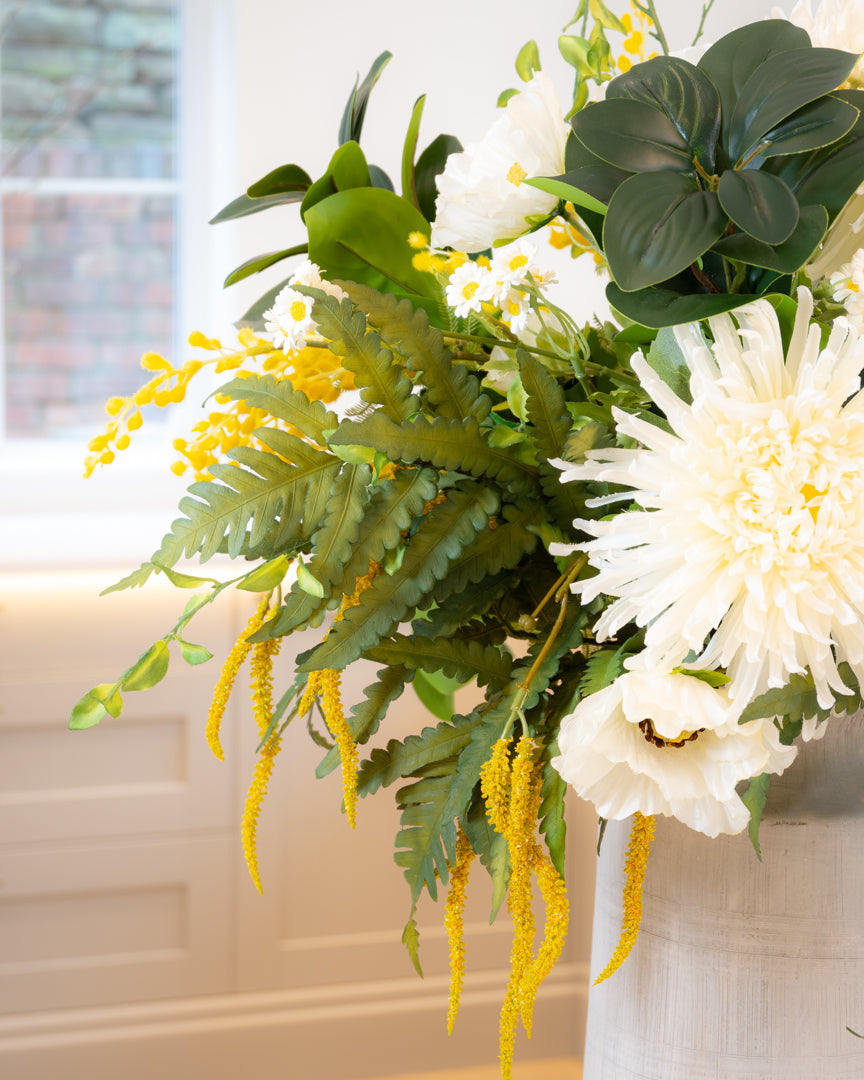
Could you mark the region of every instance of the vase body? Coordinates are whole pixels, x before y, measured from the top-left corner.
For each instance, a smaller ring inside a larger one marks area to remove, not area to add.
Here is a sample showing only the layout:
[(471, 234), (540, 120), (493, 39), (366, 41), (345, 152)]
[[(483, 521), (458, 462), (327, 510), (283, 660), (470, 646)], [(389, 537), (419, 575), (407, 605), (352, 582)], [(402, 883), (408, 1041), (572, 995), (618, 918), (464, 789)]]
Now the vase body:
[[(831, 719), (824, 739), (804, 745), (785, 776), (773, 777), (760, 833), (763, 862), (758, 861), (746, 833), (712, 840), (671, 819), (659, 818), (645, 881), (642, 925), (634, 950), (616, 974), (590, 992), (584, 1080), (863, 1080), (864, 1041), (847, 1032), (847, 1025), (864, 1035), (864, 715)], [(614, 952), (620, 932), (624, 861), (630, 821), (609, 823), (598, 863), (592, 954), (592, 979)]]

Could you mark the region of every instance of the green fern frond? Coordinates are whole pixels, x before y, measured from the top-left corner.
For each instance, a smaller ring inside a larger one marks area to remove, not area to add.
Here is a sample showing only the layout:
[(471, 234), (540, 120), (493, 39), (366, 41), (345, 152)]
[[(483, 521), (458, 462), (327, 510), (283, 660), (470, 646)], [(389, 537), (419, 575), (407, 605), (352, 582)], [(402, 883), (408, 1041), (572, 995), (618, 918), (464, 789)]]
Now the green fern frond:
[(454, 634), (464, 625), (468, 623), (475, 617), (483, 616), (507, 593), (513, 588), (513, 574), (502, 572), (492, 577), (486, 577), (474, 584), (468, 584), (460, 591), (454, 593), (439, 603), (421, 618), (416, 619), (412, 624), (412, 633), (424, 637), (436, 637)]
[(437, 879), (446, 884), (449, 877), (449, 865), (455, 861), (456, 831), (452, 806), (451, 790), (457, 762), (444, 763), (429, 767), (429, 774), (397, 792), (397, 804), (401, 810), (401, 827), (395, 839), (395, 861), (402, 869), (410, 888), (412, 904), (416, 904), (425, 887), (433, 900), (437, 900)]
[(363, 284), (345, 283), (345, 287), (355, 305), (365, 312), (370, 323), (375, 326), (386, 343), (394, 346), (404, 356), (410, 367), (421, 375), (428, 401), (433, 405), (437, 414), (446, 420), (464, 420), (471, 415), (479, 421), (489, 414), (491, 402), (481, 391), (480, 379), (462, 365), (454, 363), (440, 331), (430, 326), (426, 312), (421, 308), (414, 308), (408, 299), (399, 300), (391, 294), (383, 295)]
[(372, 751), (370, 758), (362, 763), (358, 778), (358, 794), (366, 796), (399, 780), (417, 775), (428, 766), (447, 761), (459, 755), (470, 740), (472, 732), (477, 723), (476, 717), (454, 716), (451, 721), (445, 721), (435, 726), (426, 727), (419, 735), (408, 736), (404, 741), (390, 740), (385, 749), (377, 748)]
[(312, 401), (301, 391), (295, 390), (288, 379), (277, 379), (271, 375), (249, 375), (241, 378), (236, 378), (218, 389), (217, 394), (226, 396), (234, 400), (242, 400), (252, 407), (265, 410), (272, 416), (288, 423), (317, 445), (322, 447), (326, 444), (324, 432), (335, 428), (338, 424), (338, 417), (318, 401)]
[(518, 493), (529, 492), (537, 488), (537, 468), (519, 458), (512, 448), (491, 447), (473, 416), (461, 421), (448, 421), (441, 418), (428, 419), (424, 414), (405, 424), (399, 426), (379, 411), (358, 423), (344, 422), (330, 438), (331, 445), (358, 445), (371, 448), (384, 453), (390, 461), (399, 461), (407, 463), (422, 462), (440, 469), (454, 471), (480, 478), (492, 479)]
[(492, 646), (483, 646), (478, 643), (464, 640), (456, 642), (444, 637), (416, 639), (398, 634), (366, 650), (363, 655), (372, 661), (390, 664), (401, 664), (409, 668), (420, 668), (426, 672), (441, 671), (447, 676), (464, 683), (474, 680), (481, 686), (488, 683), (492, 689), (499, 689), (509, 681), (512, 673), (513, 661), (511, 656)]
[(361, 596), (358, 605), (349, 609), (342, 620), (333, 627), (327, 639), (307, 656), (299, 658), (298, 672), (329, 668), (342, 669), (359, 657), (363, 651), (390, 634), (398, 623), (411, 616), (416, 607), (447, 574), (450, 566), (467, 544), (488, 526), (489, 517), (498, 509), (497, 498), (490, 489), (467, 484), (450, 490), (447, 499), (425, 516), (407, 546), (400, 573), (393, 576), (380, 573)]
[[(403, 667), (394, 666), (382, 669), (378, 672), (376, 682), (363, 689), (364, 699), (351, 707), (350, 714), (347, 718), (354, 742), (359, 745), (365, 744), (377, 730), (391, 703), (400, 697), (406, 684), (413, 674)], [(338, 746), (328, 753), (316, 769), (316, 775), (320, 778), (327, 775), (341, 764), (341, 756)]]
[(321, 332), (329, 341), (330, 350), (343, 358), (343, 366), (355, 374), (355, 386), (362, 391), (361, 398), (367, 402), (381, 405), (384, 412), (398, 424), (406, 420), (419, 409), (419, 398), (413, 394), (413, 384), (403, 376), (401, 367), (391, 351), (383, 346), (379, 335), (368, 329), (365, 316), (360, 312), (355, 312), (349, 299), (340, 301), (329, 296), (315, 303), (314, 315)]
[(587, 661), (585, 671), (579, 684), (579, 692), (582, 697), (592, 694), (610, 685), (624, 671), (624, 663), (627, 653), (622, 649), (602, 649), (590, 656)]

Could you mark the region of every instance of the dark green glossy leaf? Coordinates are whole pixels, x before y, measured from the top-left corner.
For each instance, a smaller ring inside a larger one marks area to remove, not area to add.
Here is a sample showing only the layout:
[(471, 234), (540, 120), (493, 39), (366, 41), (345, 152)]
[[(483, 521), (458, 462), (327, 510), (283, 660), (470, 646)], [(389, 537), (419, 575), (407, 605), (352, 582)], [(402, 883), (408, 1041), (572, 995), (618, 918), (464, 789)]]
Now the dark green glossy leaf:
[(695, 178), (678, 173), (650, 172), (635, 174), (619, 187), (610, 201), (604, 226), (603, 243), (612, 276), (622, 290), (630, 292), (667, 280), (685, 269), (713, 245), (723, 232), (727, 222), (715, 193), (702, 190)]
[(847, 77), (857, 59), (857, 55), (838, 50), (817, 48), (803, 48), (769, 57), (754, 73), (743, 88), (730, 120), (727, 140), (731, 158), (735, 159), (753, 149), (766, 133), (805, 105), (838, 88)]
[(304, 192), (312, 183), (311, 177), (300, 167), (293, 164), (289, 164), (277, 168), (247, 188), (246, 194), (253, 199), (257, 199), (278, 194), (297, 192)]
[(275, 206), (301, 201), (304, 197), (304, 190), (293, 191), (261, 198), (253, 199), (244, 193), (225, 206), (214, 217), (210, 219), (209, 224), (215, 224), (248, 216)]
[(663, 55), (636, 65), (628, 72), (613, 79), (606, 88), (606, 101), (621, 98), (642, 102), (664, 113), (705, 170), (710, 173), (714, 171), (715, 150), (720, 128), (721, 114), (720, 96), (714, 85), (699, 68), (682, 59)]
[(227, 276), (224, 282), (224, 287), (227, 287), (254, 274), (266, 269), (284, 259), (299, 254), (305, 254), (308, 250), (308, 245), (304, 243), (288, 249), (268, 253), (251, 258), (240, 265)]
[(306, 220), (309, 236), (309, 256), (329, 278), (363, 282), (385, 292), (403, 291), (436, 297), (439, 288), (433, 275), (416, 270), (412, 264), (412, 251), (406, 240), (412, 231), (427, 231), (428, 224), (421, 214), (405, 200), (388, 191), (377, 188), (364, 187), (340, 192), (308, 209)]
[(463, 148), (458, 138), (447, 134), (441, 134), (434, 139), (422, 152), (417, 160), (414, 171), (414, 181), (419, 209), (429, 223), (436, 218), (437, 178), (444, 170), (447, 159), (451, 154), (461, 152)]
[(612, 281), (606, 288), (606, 296), (610, 305), (628, 318), (648, 327), (660, 328), (703, 319), (728, 311), (759, 298), (757, 294), (699, 294), (683, 295), (668, 289), (648, 288), (633, 292), (624, 292)]
[(370, 94), (380, 75), (386, 65), (393, 56), (389, 51), (384, 51), (376, 58), (363, 82), (359, 84), (359, 76), (355, 83), (354, 88), (346, 104), (340, 124), (338, 138), (340, 145), (350, 141), (359, 141), (365, 116), (365, 112)]
[(859, 109), (835, 96), (827, 96), (805, 106), (765, 134), (762, 141), (768, 144), (760, 150), (760, 157), (765, 158), (800, 153), (818, 149), (835, 143), (850, 131), (859, 117)]
[(336, 186), (332, 176), (329, 171), (311, 185), (303, 198), (300, 209), (301, 219), (305, 220), (305, 216), (309, 208), (336, 193)]
[(461, 684), (453, 680), (446, 680), (450, 685), (443, 687), (438, 684), (437, 680), (429, 675), (422, 669), (418, 669), (412, 681), (412, 687), (421, 703), (432, 715), (441, 720), (450, 720), (455, 713), (454, 692)]
[(633, 172), (671, 171), (678, 173), (693, 172), (693, 165), (687, 142), (666, 114), (642, 101), (620, 98), (595, 103), (586, 107), (572, 119), (573, 131), (590, 152), (609, 164)]
[(394, 192), (395, 190), (393, 183), (388, 174), (378, 166), (372, 164), (368, 165), (370, 181), (372, 186)]
[(785, 273), (793, 273), (808, 262), (824, 236), (828, 223), (827, 211), (821, 206), (808, 206), (801, 209), (798, 222), (790, 237), (781, 244), (773, 245), (762, 243), (742, 233), (738, 233), (722, 238), (711, 249), (729, 259)]
[(763, 21), (740, 27), (720, 39), (708, 49), (697, 65), (709, 78), (720, 94), (723, 114), (727, 122), (745, 85), (756, 70), (766, 59), (775, 54), (808, 47), (811, 42), (806, 32), (786, 19)]
[(782, 243), (791, 235), (798, 221), (799, 207), (794, 195), (786, 184), (779, 177), (753, 169), (727, 170), (721, 175), (717, 190), (717, 195), (722, 209), (739, 228), (757, 240), (774, 245)]

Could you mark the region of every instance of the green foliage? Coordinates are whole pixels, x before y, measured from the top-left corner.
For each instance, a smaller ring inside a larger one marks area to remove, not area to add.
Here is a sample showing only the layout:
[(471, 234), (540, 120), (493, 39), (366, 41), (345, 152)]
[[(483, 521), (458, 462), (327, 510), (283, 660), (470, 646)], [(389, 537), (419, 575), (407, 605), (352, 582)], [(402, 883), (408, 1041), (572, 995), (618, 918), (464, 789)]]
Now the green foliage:
[(767, 794), (770, 781), (770, 774), (765, 773), (753, 778), (741, 796), (742, 801), (750, 814), (748, 833), (758, 859), (762, 859), (759, 838), (759, 829), (767, 798)]
[(420, 775), (427, 767), (447, 761), (458, 756), (470, 741), (477, 722), (474, 717), (457, 716), (434, 727), (427, 727), (418, 735), (408, 736), (404, 741), (390, 740), (385, 748), (373, 750), (370, 758), (361, 765), (358, 781), (358, 793), (362, 796), (372, 794), (381, 787), (387, 787), (398, 780)]
[(542, 788), (542, 799), (540, 809), (540, 831), (544, 836), (552, 863), (560, 876), (565, 877), (566, 824), (564, 814), (567, 784), (550, 763), (553, 756), (558, 753), (557, 742), (553, 742), (545, 749), (544, 758)]
[[(411, 678), (411, 673), (404, 668), (393, 666), (379, 670), (376, 682), (365, 688), (363, 700), (352, 706), (347, 720), (355, 743), (361, 745), (366, 743), (375, 733), (392, 702), (400, 697), (406, 684)], [(328, 774), (341, 763), (338, 748), (331, 748), (328, 754), (319, 765), (316, 771), (317, 776), (322, 777)]]
[(464, 684), (475, 679), (480, 686), (489, 684), (492, 689), (499, 689), (510, 680), (512, 672), (512, 658), (495, 647), (485, 647), (475, 642), (457, 642), (445, 637), (416, 639), (398, 634), (365, 651), (364, 656), (368, 659), (389, 664), (401, 664), (409, 668), (419, 668), (428, 672), (440, 671)]
[(835, 693), (834, 703), (829, 707), (820, 707), (812, 676), (809, 672), (805, 674), (793, 674), (783, 687), (770, 689), (749, 703), (739, 716), (739, 723), (743, 724), (755, 719), (766, 718), (776, 718), (780, 727), (780, 741), (788, 746), (800, 733), (804, 719), (815, 718), (822, 723), (834, 712), (854, 712), (862, 708), (861, 689), (853, 671), (847, 663), (840, 663), (838, 667), (839, 674), (850, 692), (846, 694)]

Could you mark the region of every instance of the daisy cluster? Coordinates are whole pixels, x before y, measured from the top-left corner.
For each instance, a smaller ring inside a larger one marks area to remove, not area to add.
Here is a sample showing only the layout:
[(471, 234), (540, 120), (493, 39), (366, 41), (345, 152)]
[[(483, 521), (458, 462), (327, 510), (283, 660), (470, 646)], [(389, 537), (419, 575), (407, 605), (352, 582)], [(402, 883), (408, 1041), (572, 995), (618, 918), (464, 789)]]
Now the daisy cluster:
[(306, 347), (308, 340), (318, 338), (317, 326), (312, 315), (314, 298), (297, 290), (296, 285), (314, 288), (338, 299), (343, 299), (347, 295), (340, 287), (322, 278), (319, 266), (307, 259), (293, 273), (285, 286), (276, 296), (272, 307), (264, 312), (265, 329), (270, 340), (286, 355), (296, 354)]
[(526, 328), (531, 310), (531, 299), (538, 289), (556, 282), (554, 271), (542, 269), (537, 261), (538, 246), (530, 240), (523, 239), (498, 250), (491, 260), (484, 258), (474, 261), (467, 259), (450, 276), (445, 289), (446, 301), (457, 316), (464, 318), (470, 314), (493, 309), (500, 312), (500, 317), (513, 334), (517, 334)]

